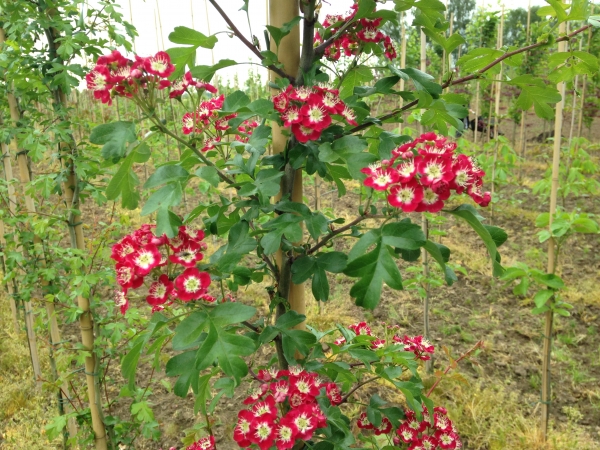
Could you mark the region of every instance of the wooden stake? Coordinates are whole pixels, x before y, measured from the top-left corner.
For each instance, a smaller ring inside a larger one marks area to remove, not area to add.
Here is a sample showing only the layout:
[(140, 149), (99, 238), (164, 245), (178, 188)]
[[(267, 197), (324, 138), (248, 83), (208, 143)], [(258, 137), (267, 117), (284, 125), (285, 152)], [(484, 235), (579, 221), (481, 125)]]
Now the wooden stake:
[[(546, 441), (548, 429), (551, 398), (551, 364), (552, 342), (553, 324), (554, 314), (551, 308), (545, 315), (545, 324), (543, 336), (542, 388), (541, 399), (542, 410), (541, 425), (544, 441)], [(556, 104), (555, 114), (553, 154), (549, 217), (549, 229), (551, 230), (554, 215), (556, 211), (557, 201), (557, 194), (559, 182), (560, 154), (562, 134), (563, 112), (565, 97), (565, 82), (557, 83), (557, 88), (562, 96), (562, 100)], [(548, 254), (547, 273), (554, 273), (556, 268), (556, 243), (552, 236), (548, 241)], [(566, 52), (566, 41), (561, 41), (558, 45), (558, 52)], [(559, 25), (559, 34), (566, 34), (566, 23), (564, 22)], [(551, 298), (549, 302), (554, 301)]]
[[(500, 105), (503, 70), (503, 63), (500, 63), (500, 71), (498, 80), (495, 87), (495, 109), (494, 114), (495, 118), (494, 133), (495, 146), (492, 167), (491, 194), (494, 198), (495, 186), (496, 166), (498, 155), (499, 145), (498, 138), (500, 119)], [(497, 48), (500, 49), (503, 45), (504, 8), (502, 4), (501, 15), (501, 19), (499, 31), (497, 39)], [(493, 201), (490, 205), (490, 212), (491, 220), (493, 223), (494, 211), (494, 204)], [(488, 123), (488, 131), (490, 127), (490, 123)]]
[[(271, 40), (271, 50), (279, 55), (279, 59), (283, 66), (286, 73), (296, 76), (299, 70), (300, 58), (300, 27), (294, 27), (290, 33), (280, 41), (279, 49), (273, 40)], [(278, 0), (269, 3), (269, 23), (273, 26), (279, 28), (299, 15), (298, 0)], [(304, 284), (298, 285), (291, 283), (289, 290), (289, 295), (288, 299), (291, 309), (301, 314), (306, 314), (306, 308), (304, 290)], [(282, 153), (285, 149), (287, 142), (287, 138), (282, 132), (282, 127), (272, 122), (272, 141), (274, 154)], [(295, 176), (291, 201), (303, 203), (302, 169), (295, 171)], [(280, 270), (283, 266), (283, 256), (280, 249), (276, 255), (277, 264)], [(271, 72), (270, 77), (271, 81), (275, 81), (276, 75)], [(305, 328), (304, 322), (296, 328)]]
[[(5, 180), (7, 181), (9, 202), (15, 197), (14, 192), (14, 187), (10, 184), (10, 180), (13, 178), (12, 173), (12, 167), (10, 159), (10, 155), (8, 145), (3, 142), (1, 143), (2, 157), (2, 162)], [(18, 334), (20, 331), (18, 320), (18, 312), (15, 297), (15, 288), (12, 280), (6, 283), (6, 285), (13, 321), (15, 333)], [(0, 220), (0, 245), (2, 252), (6, 252), (6, 245), (4, 221)], [(6, 270), (4, 258), (2, 258), (2, 266), (3, 274), (6, 275)], [(2, 119), (0, 116), (0, 127), (3, 123)], [(9, 169), (7, 171), (7, 165)]]
[[(407, 42), (405, 24), (405, 13), (401, 12), (400, 20), (401, 22), (401, 68), (404, 69), (406, 65), (406, 52)], [(404, 91), (405, 85), (405, 80), (401, 77), (400, 84), (400, 91)], [(404, 100), (400, 95), (399, 98), (399, 108), (402, 108)], [(399, 123), (399, 130), (401, 133), (402, 129), (403, 123)]]

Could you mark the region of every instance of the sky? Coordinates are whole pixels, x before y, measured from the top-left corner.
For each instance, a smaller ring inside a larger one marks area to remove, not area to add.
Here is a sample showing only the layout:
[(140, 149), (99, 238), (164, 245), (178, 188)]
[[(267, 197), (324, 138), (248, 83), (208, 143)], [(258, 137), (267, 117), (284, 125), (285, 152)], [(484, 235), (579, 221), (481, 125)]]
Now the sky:
[[(207, 35), (227, 30), (227, 25), (208, 0), (118, 0), (125, 18), (131, 21), (138, 30), (139, 35), (134, 42), (136, 53), (146, 56), (177, 45), (169, 42), (168, 36), (176, 26), (186, 26), (197, 30)], [(263, 31), (267, 19), (266, 6), (269, 0), (250, 0), (249, 5), (250, 25), (244, 12), (238, 10), (243, 4), (242, 0), (218, 0), (221, 6), (245, 36), (250, 37), (250, 26), (253, 34), (257, 36), (264, 47)], [(199, 49), (197, 56), (197, 64), (210, 65), (222, 59), (233, 59), (239, 62), (257, 61), (250, 51), (235, 38), (230, 38), (225, 34), (218, 34), (219, 40), (212, 52), (206, 49)], [(219, 77), (232, 79), (236, 72), (241, 83), (245, 80), (249, 70), (259, 71), (264, 80), (267, 73), (263, 67), (243, 65), (220, 70)], [(322, 0), (321, 18), (326, 14), (343, 13), (349, 10), (352, 0)], [(528, 0), (503, 0), (504, 8), (527, 7)], [(479, 8), (485, 3), (488, 9), (500, 9), (500, 1), (476, 0)], [(547, 4), (542, 0), (531, 0), (532, 6)], [(393, 1), (389, 0), (383, 7), (390, 9), (394, 6)]]

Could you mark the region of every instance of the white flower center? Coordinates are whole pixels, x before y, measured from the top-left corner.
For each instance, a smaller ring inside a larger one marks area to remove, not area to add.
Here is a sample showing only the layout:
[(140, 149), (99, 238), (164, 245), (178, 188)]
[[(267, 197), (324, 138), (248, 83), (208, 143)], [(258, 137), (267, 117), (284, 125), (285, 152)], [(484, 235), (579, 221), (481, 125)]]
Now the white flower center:
[(135, 261), (138, 266), (145, 269), (149, 267), (154, 263), (155, 259), (152, 253), (148, 252), (143, 252), (145, 253), (142, 253), (137, 257)]
[(200, 280), (198, 278), (194, 277), (190, 277), (186, 279), (184, 283), (184, 287), (187, 292), (189, 292), (193, 293), (197, 291), (201, 288)]

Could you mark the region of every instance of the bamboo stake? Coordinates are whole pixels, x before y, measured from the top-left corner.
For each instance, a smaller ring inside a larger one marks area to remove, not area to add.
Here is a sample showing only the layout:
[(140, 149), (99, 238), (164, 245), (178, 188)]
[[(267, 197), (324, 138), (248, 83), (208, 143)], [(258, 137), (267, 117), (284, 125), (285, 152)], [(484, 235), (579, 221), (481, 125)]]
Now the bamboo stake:
[[(496, 166), (498, 155), (499, 145), (498, 138), (500, 119), (500, 106), (503, 71), (503, 63), (500, 63), (500, 71), (498, 80), (495, 87), (495, 109), (494, 114), (495, 118), (494, 133), (495, 146), (492, 167), (491, 193), (492, 199), (494, 196), (495, 188)], [(504, 10), (504, 5), (502, 5), (501, 12), (501, 18), (500, 27), (497, 39), (497, 48), (500, 49), (503, 45)], [(493, 223), (494, 213), (494, 205), (493, 201), (490, 205), (490, 219)], [(488, 122), (488, 131), (491, 125)]]
[[(401, 34), (402, 38), (401, 43), (401, 68), (404, 69), (406, 65), (406, 50), (407, 42), (405, 25), (404, 18), (404, 12), (401, 12), (400, 20), (401, 22)], [(400, 91), (404, 91), (405, 85), (405, 81), (402, 77), (400, 80)], [(399, 96), (399, 108), (402, 108), (404, 101), (402, 96)], [(401, 133), (403, 123), (401, 121), (399, 124), (399, 130)]]
[[(300, 61), (300, 32), (299, 27), (294, 27), (290, 33), (281, 40), (279, 47), (271, 40), (271, 50), (279, 55), (279, 60), (283, 65), (285, 72), (294, 76), (298, 73)], [(299, 15), (298, 0), (280, 0), (269, 3), (269, 23), (273, 26), (279, 28)], [(291, 309), (301, 314), (306, 314), (306, 308), (304, 290), (304, 284), (297, 285), (292, 283), (290, 284), (288, 301)], [(287, 138), (282, 132), (282, 127), (272, 122), (272, 135), (273, 155), (283, 152), (286, 146)], [(291, 201), (303, 203), (302, 169), (295, 171), (293, 191)], [(283, 254), (279, 249), (275, 256), (279, 268), (283, 268)], [(276, 75), (270, 72), (271, 81), (275, 81)], [(295, 327), (305, 329), (304, 322)]]
[[(569, 132), (568, 147), (570, 150), (575, 125), (576, 105), (577, 88), (578, 86), (579, 77), (580, 76), (576, 75), (573, 82), (573, 92), (572, 97), (570, 130)], [(581, 38), (579, 44), (579, 51), (582, 52), (583, 42), (583, 38)]]
[[(94, 348), (94, 328), (89, 299), (79, 295), (77, 299), (78, 306), (81, 311), (79, 319), (83, 350), (87, 352), (84, 361), (85, 372), (88, 391), (88, 397), (96, 450), (108, 450), (107, 437), (101, 407), (100, 392), (97, 386), (98, 374), (98, 367), (96, 355)], [(64, 198), (68, 212), (68, 222), (71, 247), (85, 251), (81, 214), (79, 210), (79, 181), (73, 164), (78, 151), (71, 134), (71, 142), (62, 141), (59, 148), (69, 151), (69, 159), (64, 159), (67, 171), (67, 179), (63, 186)], [(50, 28), (48, 33), (49, 37), (48, 42), (50, 47), (56, 50), (60, 44), (58, 33), (56, 29)], [(60, 88), (53, 92), (55, 101), (61, 105), (66, 105), (66, 95)], [(47, 10), (49, 17), (58, 14), (56, 10)], [(76, 211), (79, 214), (76, 221)]]
[[(10, 160), (10, 154), (8, 145), (6, 143), (2, 142), (0, 146), (2, 153), (1, 161), (3, 170), (3, 176), (7, 183), (9, 198), (10, 203), (11, 190), (14, 198), (14, 187), (10, 185), (9, 180), (12, 179), (12, 168)], [(6, 283), (6, 287), (9, 300), (15, 333), (19, 334), (20, 330), (18, 320), (18, 313), (17, 304), (15, 298), (15, 290), (14, 279)], [(5, 228), (4, 221), (0, 219), (0, 248), (3, 253), (6, 249)], [(3, 274), (6, 275), (6, 267), (4, 258), (2, 258), (2, 266)], [(10, 179), (7, 175), (6, 165), (10, 165)], [(3, 126), (3, 120), (0, 115), (0, 126)], [(7, 163), (4, 162), (8, 159)]]
[[(423, 286), (425, 292), (423, 313), (424, 321), (424, 337), (429, 340), (430, 339), (429, 320), (430, 297), (428, 281), (424, 281)], [(421, 28), (420, 37), (420, 70), (425, 73), (427, 69), (426, 50), (426, 36)], [(421, 252), (422, 262), (422, 267), (423, 275), (426, 280), (429, 276), (429, 271), (428, 254), (423, 248)], [(428, 222), (425, 213), (421, 214), (422, 227), (423, 233), (428, 237)], [(429, 359), (425, 365), (427, 373), (433, 373), (433, 359)], [(422, 123), (419, 126), (421, 133), (424, 131)]]
[[(519, 172), (519, 179), (521, 179), (522, 167), (524, 162), (526, 146), (525, 135), (525, 127), (526, 111), (522, 110), (521, 114), (520, 135), (520, 152), (521, 162)], [(531, 0), (529, 0), (528, 7), (526, 32), (527, 38), (526, 42), (528, 46), (530, 44), (531, 18)], [(526, 52), (524, 56), (526, 62), (528, 56), (528, 52)]]
[[(588, 79), (586, 74), (583, 78), (583, 83), (579, 110), (578, 125), (578, 129), (577, 134), (578, 138), (581, 138), (582, 133), (584, 105), (587, 87), (587, 83)], [(588, 29), (587, 51), (589, 52), (590, 47), (591, 43), (592, 33), (592, 29)], [(593, 8), (592, 11), (593, 12), (595, 8)]]
[[(544, 442), (547, 438), (551, 396), (551, 365), (552, 339), (554, 315), (553, 310), (551, 309), (545, 313), (545, 325), (543, 337), (542, 387), (541, 401), (542, 407), (542, 422), (541, 424)], [(549, 223), (549, 229), (551, 230), (554, 215), (556, 211), (557, 201), (557, 194), (559, 182), (560, 154), (562, 134), (563, 113), (565, 94), (565, 82), (557, 83), (557, 89), (562, 94), (562, 99), (556, 106), (554, 133), (554, 141), (552, 167), (552, 180), (550, 196)], [(552, 236), (548, 242), (548, 254), (547, 273), (554, 273), (556, 268), (556, 243)], [(566, 52), (566, 41), (561, 41), (558, 46), (558, 52)], [(561, 35), (566, 33), (566, 23), (564, 22), (559, 25), (559, 32)]]
[[(25, 316), (25, 323), (32, 362), (32, 366), (36, 384), (36, 389), (41, 391), (42, 383), (41, 367), (37, 348), (37, 341), (34, 328), (32, 301), (23, 301)], [(23, 187), (23, 193), (26, 193), (24, 173), (29, 177), (29, 170), (27, 166), (27, 158), (26, 154), (18, 149), (16, 138), (12, 138), (10, 145), (10, 150), (18, 159), (21, 177), (21, 183)], [(7, 179), (9, 183), (9, 209), (12, 215), (16, 215), (16, 209), (17, 201), (15, 191), (11, 185), (10, 180), (14, 179), (12, 168), (12, 163), (10, 158), (5, 158), (5, 171)], [(8, 92), (7, 96), (11, 118), (15, 126), (20, 119), (17, 102), (12, 92)], [(4, 30), (0, 27), (0, 44), (5, 43), (5, 35)], [(24, 160), (25, 166), (22, 170), (21, 166)]]

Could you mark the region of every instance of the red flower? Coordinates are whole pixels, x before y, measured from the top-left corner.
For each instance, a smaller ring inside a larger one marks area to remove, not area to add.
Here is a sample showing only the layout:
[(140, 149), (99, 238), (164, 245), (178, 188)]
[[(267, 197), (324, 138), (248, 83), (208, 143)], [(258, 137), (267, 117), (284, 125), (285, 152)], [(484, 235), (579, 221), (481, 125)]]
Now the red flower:
[(174, 65), (171, 62), (169, 55), (165, 51), (160, 51), (154, 55), (144, 60), (144, 68), (148, 73), (159, 76), (164, 78), (168, 78), (172, 74), (175, 69)]
[(161, 256), (157, 247), (152, 244), (148, 244), (137, 250), (128, 257), (135, 267), (138, 275), (143, 276), (147, 275), (151, 270), (158, 266), (161, 262)]
[(441, 199), (439, 194), (438, 194), (429, 187), (425, 187), (423, 191), (423, 197), (421, 202), (417, 206), (415, 211), (420, 212), (425, 212), (423, 211), (432, 212), (438, 212), (442, 209), (444, 205), (444, 201)]
[(437, 439), (433, 436), (426, 435), (422, 435), (421, 442), (421, 444), (424, 450), (436, 450), (436, 449), (438, 445), (439, 444)]
[(338, 405), (342, 403), (342, 398), (338, 385), (335, 383), (327, 383), (326, 386), (326, 394), (330, 401), (332, 405)]
[(410, 427), (407, 423), (403, 423), (396, 431), (397, 434), (404, 442), (409, 443), (416, 440), (418, 437), (418, 433), (419, 431), (415, 429)]
[(276, 427), (271, 417), (265, 417), (267, 418), (255, 419), (251, 424), (251, 431), (248, 437), (250, 442), (258, 445), (261, 450), (268, 450), (274, 443), (276, 432)]
[(392, 424), (387, 417), (383, 417), (381, 423), (379, 427), (374, 427), (374, 433), (377, 435), (385, 434), (389, 434), (392, 430)]
[(238, 414), (238, 420), (236, 425), (234, 429), (234, 439), (239, 446), (244, 448), (251, 446), (250, 436), (253, 430), (251, 424), (254, 419), (254, 417), (250, 411), (246, 410), (241, 410)]
[(385, 191), (393, 184), (398, 182), (400, 178), (397, 171), (393, 168), (381, 167), (377, 163), (361, 170), (361, 172), (368, 175), (363, 184), (368, 187), (381, 191)]
[(440, 431), (436, 431), (434, 435), (437, 441), (437, 445), (441, 448), (445, 450), (450, 449), (456, 449), (457, 445), (457, 435), (453, 432)]
[(203, 255), (201, 252), (202, 248), (199, 244), (193, 241), (189, 241), (183, 245), (173, 254), (169, 256), (169, 260), (174, 263), (179, 264), (185, 267), (195, 267), (197, 262), (203, 259)]
[(275, 110), (276, 110), (281, 113), (283, 113), (288, 108), (289, 104), (289, 99), (286, 93), (284, 92), (283, 92), (278, 95), (272, 98)]
[(87, 88), (93, 91), (95, 98), (102, 101), (102, 103), (106, 103), (111, 104), (110, 90), (113, 86), (110, 82), (110, 73), (108, 68), (103, 65), (96, 65), (94, 69), (86, 75)]
[(277, 409), (274, 397), (271, 394), (262, 401), (255, 403), (251, 410), (252, 413), (256, 419), (270, 417), (273, 419), (277, 416)]
[(304, 143), (308, 142), (310, 140), (318, 140), (321, 134), (321, 130), (317, 129), (310, 128), (303, 125), (303, 124), (296, 123), (292, 125), (292, 131), (299, 142)]
[(278, 425), (276, 429), (276, 445), (278, 450), (287, 450), (292, 448), (296, 442), (296, 437), (297, 435), (293, 426), (291, 417), (287, 417), (282, 418)]
[(405, 212), (412, 212), (416, 210), (423, 198), (423, 187), (414, 179), (406, 183), (393, 185), (387, 198), (390, 205), (401, 209)]
[(136, 269), (132, 263), (127, 261), (123, 262), (118, 262), (115, 269), (116, 271), (116, 281), (123, 289), (127, 289), (131, 288), (135, 289), (139, 287), (143, 284), (143, 277), (138, 277), (136, 273)]
[(454, 176), (452, 169), (450, 158), (426, 156), (417, 160), (417, 170), (420, 175), (420, 183), (424, 186), (430, 186), (435, 183), (442, 181), (448, 182), (451, 181)]
[(372, 429), (374, 428), (370, 421), (368, 419), (366, 412), (362, 412), (357, 421), (357, 426), (361, 429)]
[(384, 339), (375, 339), (375, 340), (371, 342), (371, 349), (377, 349), (382, 348), (385, 346), (386, 342)]
[(174, 284), (171, 282), (166, 274), (162, 274), (156, 282), (152, 283), (149, 289), (149, 294), (146, 299), (149, 304), (153, 306), (161, 305), (165, 303), (174, 289)]
[(115, 293), (114, 297), (115, 305), (120, 308), (120, 312), (124, 315), (128, 309), (129, 307), (129, 301), (126, 295), (127, 291), (125, 290), (116, 290)]
[(212, 435), (207, 437), (202, 438), (194, 443), (187, 447), (186, 450), (215, 450), (215, 441), (213, 436)]
[(356, 335), (366, 335), (370, 336), (372, 335), (372, 331), (370, 327), (368, 326), (366, 322), (358, 322), (360, 323), (353, 324), (348, 327), (350, 329), (355, 332)]
[(311, 438), (317, 426), (317, 421), (313, 414), (311, 406), (304, 405), (298, 408), (290, 410), (286, 416), (290, 418), (290, 424), (296, 435), (297, 439), (307, 440)]
[(201, 272), (196, 268), (188, 268), (175, 279), (175, 286), (177, 290), (177, 297), (184, 301), (196, 300), (206, 293), (206, 290), (210, 284), (210, 278), (209, 274), (205, 272)]

